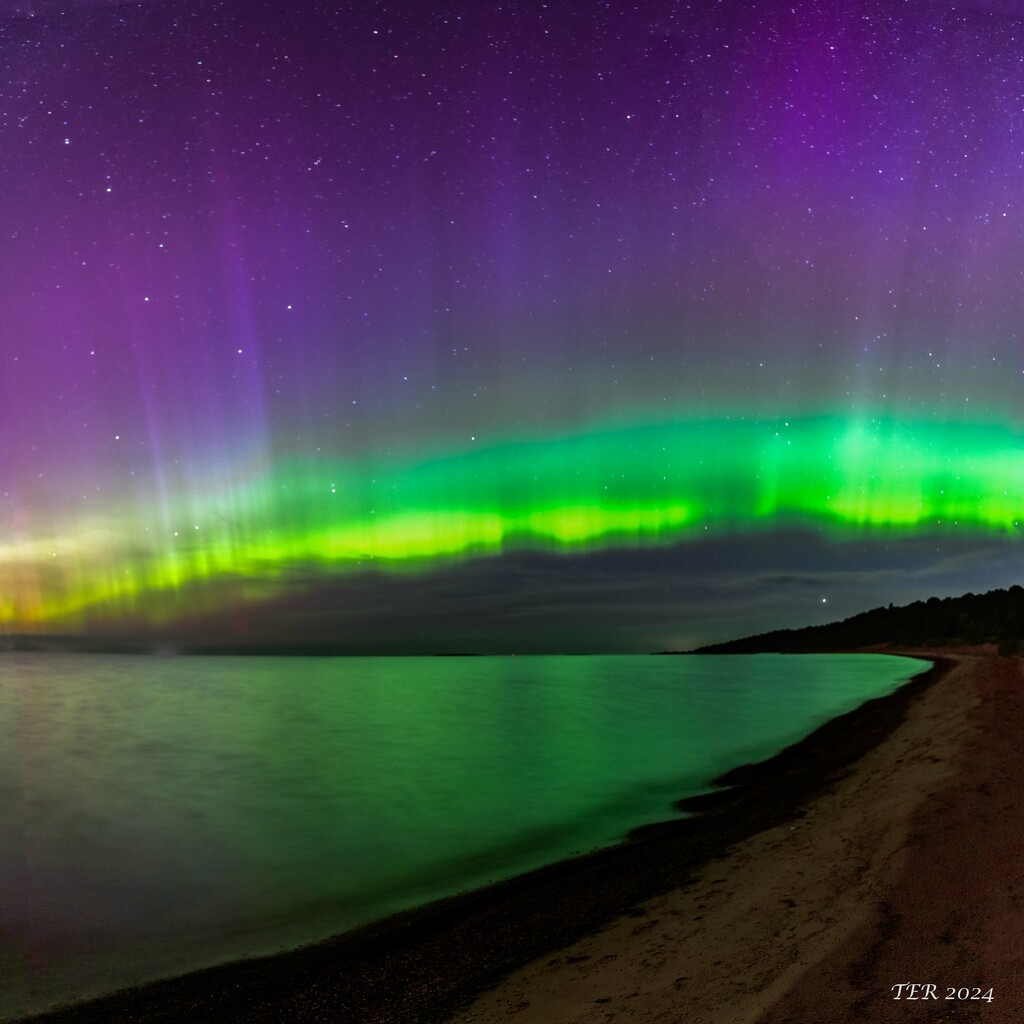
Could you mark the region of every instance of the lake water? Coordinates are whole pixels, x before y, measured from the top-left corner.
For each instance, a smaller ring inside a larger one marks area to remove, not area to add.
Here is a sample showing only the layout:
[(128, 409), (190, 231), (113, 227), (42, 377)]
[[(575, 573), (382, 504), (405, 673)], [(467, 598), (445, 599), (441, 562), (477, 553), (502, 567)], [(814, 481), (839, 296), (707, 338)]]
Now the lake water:
[(405, 908), (616, 841), (633, 826), (670, 817), (672, 800), (705, 790), (709, 779), (735, 764), (768, 756), (828, 719), (898, 686), (923, 667), (917, 660), (874, 655), (683, 657), (347, 658), (222, 658), (6, 654), (0, 661), (0, 1019), (195, 967), (308, 942)]

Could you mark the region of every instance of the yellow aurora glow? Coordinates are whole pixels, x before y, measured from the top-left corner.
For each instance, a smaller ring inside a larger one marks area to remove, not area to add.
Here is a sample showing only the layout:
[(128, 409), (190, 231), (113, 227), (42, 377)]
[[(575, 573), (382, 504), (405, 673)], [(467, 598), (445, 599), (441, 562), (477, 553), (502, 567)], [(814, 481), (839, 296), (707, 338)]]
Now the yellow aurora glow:
[[(124, 617), (153, 624), (212, 609), (222, 603), (263, 599), (296, 569), (346, 574), (371, 570), (424, 571), (452, 561), (529, 548), (558, 552), (673, 543), (725, 532), (754, 532), (795, 524), (841, 538), (869, 535), (974, 533), (1018, 538), (1024, 502), (1024, 458), (1020, 435), (1003, 427), (818, 417), (804, 420), (685, 422), (586, 433), (553, 441), (510, 444), (424, 461), (358, 463), (292, 460), (279, 463), (271, 472), (232, 491), (151, 510), (145, 517), (118, 516), (62, 523), (45, 535), (30, 534), (0, 546), (0, 621), (7, 630), (62, 628)], [(152, 530), (152, 522), (167, 524), (162, 533)]]

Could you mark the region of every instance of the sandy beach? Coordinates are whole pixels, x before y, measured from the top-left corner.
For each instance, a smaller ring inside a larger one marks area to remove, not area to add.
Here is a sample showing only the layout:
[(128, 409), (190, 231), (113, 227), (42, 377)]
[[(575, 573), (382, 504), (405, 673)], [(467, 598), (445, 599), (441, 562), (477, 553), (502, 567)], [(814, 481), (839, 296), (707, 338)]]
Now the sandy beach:
[[(640, 830), (634, 841), (419, 910), (291, 954), (227, 965), (33, 1018), (40, 1024), (145, 1021), (473, 1022), (581, 1022), (634, 1021), (722, 1024), (839, 1021), (953, 1020), (981, 1015), (992, 1021), (1016, 1021), (1024, 1010), (1024, 936), (1018, 903), (1024, 894), (1024, 774), (1017, 755), (1022, 695), (1020, 661), (984, 651), (942, 652), (939, 665), (889, 697), (869, 701), (768, 762), (729, 773), (730, 789), (687, 805), (706, 814)], [(935, 986), (931, 989), (893, 989), (903, 983)]]
[[(695, 882), (645, 903), (592, 936), (522, 968), (453, 1019), (460, 1024), (633, 1021), (726, 1024), (949, 1020), (981, 1016), (997, 1022), (1024, 1018), (1024, 776), (1019, 753), (1022, 693), (1020, 665), (1015, 659), (962, 654), (953, 669), (911, 708), (905, 722), (835, 785), (810, 802), (798, 820), (768, 830), (736, 846), (703, 869)], [(901, 983), (931, 984), (935, 989), (893, 989)]]

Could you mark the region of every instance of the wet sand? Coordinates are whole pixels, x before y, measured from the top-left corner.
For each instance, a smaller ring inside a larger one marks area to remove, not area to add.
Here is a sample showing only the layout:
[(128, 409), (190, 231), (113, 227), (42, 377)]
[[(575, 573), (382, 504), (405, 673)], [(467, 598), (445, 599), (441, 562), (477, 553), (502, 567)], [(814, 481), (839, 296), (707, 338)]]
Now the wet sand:
[[(1017, 660), (965, 655), (923, 674), (893, 695), (868, 702), (770, 761), (729, 774), (729, 791), (698, 803), (704, 815), (642, 829), (631, 842), (405, 914), (316, 946), (270, 958), (233, 963), (32, 1018), (40, 1024), (137, 1021), (338, 1022), (605, 1021), (772, 1022), (952, 1019), (981, 1012), (992, 1021), (1017, 1019), (999, 1013), (1021, 1007), (1016, 902), (1022, 878), (1016, 859), (1024, 813), (1024, 789), (1014, 756), (1022, 683)], [(893, 1002), (890, 986), (903, 981), (994, 988), (995, 1002)]]

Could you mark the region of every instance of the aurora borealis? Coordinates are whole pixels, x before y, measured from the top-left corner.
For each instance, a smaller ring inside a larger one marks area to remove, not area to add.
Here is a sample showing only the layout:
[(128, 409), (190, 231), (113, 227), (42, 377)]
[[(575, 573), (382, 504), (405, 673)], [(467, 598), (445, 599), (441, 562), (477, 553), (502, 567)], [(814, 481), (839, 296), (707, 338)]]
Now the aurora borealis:
[(368, 651), (654, 649), (852, 613), (870, 605), (1016, 583), (1024, 489), (1020, 390), (1024, 380), (1024, 24), (1011, 3), (469, 3), (433, 4), (46, 0), (1, 5), (0, 240), (0, 631), (147, 637), (217, 646), (322, 643)]

